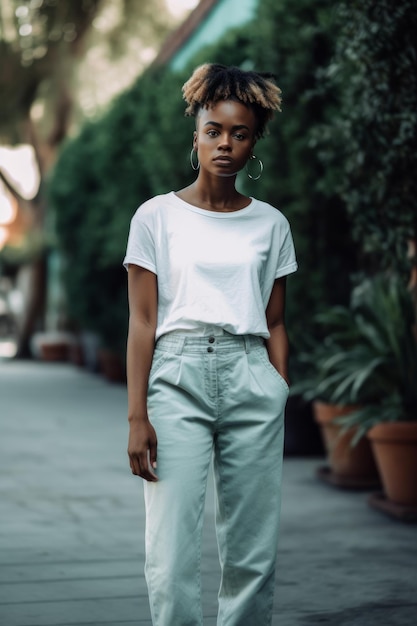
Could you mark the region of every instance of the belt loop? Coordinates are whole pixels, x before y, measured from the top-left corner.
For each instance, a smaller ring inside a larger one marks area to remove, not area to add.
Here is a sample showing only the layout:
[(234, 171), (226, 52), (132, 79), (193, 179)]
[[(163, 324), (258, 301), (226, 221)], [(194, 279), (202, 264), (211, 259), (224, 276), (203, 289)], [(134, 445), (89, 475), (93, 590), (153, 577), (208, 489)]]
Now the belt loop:
[(243, 338), (244, 339), (245, 351), (247, 353), (249, 353), (250, 349), (250, 344), (251, 344), (250, 340), (250, 336), (248, 335), (244, 335)]
[(185, 336), (178, 336), (177, 339), (175, 353), (177, 355), (181, 355), (183, 351), (186, 338)]

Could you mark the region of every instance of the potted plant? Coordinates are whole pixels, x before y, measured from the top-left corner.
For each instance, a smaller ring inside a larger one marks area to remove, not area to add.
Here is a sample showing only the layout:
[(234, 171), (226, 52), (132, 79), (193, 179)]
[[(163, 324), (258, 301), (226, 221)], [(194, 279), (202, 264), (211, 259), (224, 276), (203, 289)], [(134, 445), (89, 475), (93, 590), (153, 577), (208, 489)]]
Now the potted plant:
[(367, 435), (374, 451), (384, 488), (384, 497), (372, 496), (370, 503), (400, 517), (417, 519), (417, 356), (416, 321), (411, 296), (401, 278), (396, 275), (381, 275), (363, 282), (354, 292), (352, 305), (362, 338), (362, 344), (354, 348), (350, 357), (352, 364), (355, 356), (362, 355), (361, 367), (356, 376), (348, 376), (343, 384), (343, 395), (355, 403), (364, 387), (369, 390), (367, 401), (357, 410), (337, 420), (346, 428), (356, 428), (354, 443)]
[(349, 415), (372, 397), (371, 388), (356, 384), (354, 397), (350, 392), (350, 383), (357, 382), (357, 375), (360, 370), (362, 354), (361, 328), (356, 319), (354, 311), (350, 308), (337, 306), (316, 317), (317, 335), (320, 339), (313, 342), (299, 357), (305, 364), (305, 372), (302, 379), (293, 385), (292, 393), (301, 394), (306, 401), (312, 401), (315, 418), (320, 427), (323, 440), (327, 455), (328, 466), (319, 467), (317, 473), (320, 478), (338, 487), (359, 489), (375, 487), (379, 484), (378, 472), (369, 441), (364, 437), (353, 447), (352, 442), (357, 433), (357, 426), (343, 427), (338, 421), (340, 417)]

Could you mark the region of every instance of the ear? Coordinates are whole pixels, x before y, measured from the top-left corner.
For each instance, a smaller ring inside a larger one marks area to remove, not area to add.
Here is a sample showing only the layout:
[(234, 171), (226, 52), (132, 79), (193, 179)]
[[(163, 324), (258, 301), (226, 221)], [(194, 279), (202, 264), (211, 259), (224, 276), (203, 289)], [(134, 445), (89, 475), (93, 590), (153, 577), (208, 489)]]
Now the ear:
[(195, 130), (193, 133), (193, 148), (196, 152), (198, 150), (197, 141), (197, 133)]

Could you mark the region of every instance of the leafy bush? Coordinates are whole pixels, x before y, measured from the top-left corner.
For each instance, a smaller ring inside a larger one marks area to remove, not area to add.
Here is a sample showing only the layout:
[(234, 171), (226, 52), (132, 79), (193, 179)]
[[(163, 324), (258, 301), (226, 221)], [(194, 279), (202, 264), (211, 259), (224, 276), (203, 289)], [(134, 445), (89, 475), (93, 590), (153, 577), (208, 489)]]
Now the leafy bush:
[(170, 90), (171, 75), (162, 71), (144, 75), (136, 85), (117, 99), (108, 113), (99, 121), (85, 125), (78, 136), (67, 143), (61, 153), (50, 183), (49, 196), (55, 212), (56, 228), (66, 265), (65, 280), (69, 315), (79, 326), (99, 332), (105, 345), (123, 353), (126, 338), (127, 324), (126, 274), (121, 264), (125, 251), (130, 220), (138, 205), (151, 196), (181, 184), (187, 176), (187, 150), (184, 145), (183, 158), (173, 158), (182, 151), (175, 138), (186, 137), (185, 127), (188, 121), (166, 104), (166, 90)]
[[(343, 383), (354, 403), (363, 389), (368, 389), (368, 399), (361, 409), (354, 413), (340, 420), (347, 428), (354, 425), (358, 427), (356, 440), (365, 434), (372, 426), (384, 421), (417, 421), (417, 351), (416, 320), (412, 300), (403, 280), (395, 275), (383, 275), (366, 281), (354, 291), (352, 305), (360, 332), (362, 353), (356, 361), (357, 372), (356, 377)], [(354, 367), (356, 362), (352, 359)]]
[(339, 32), (335, 54), (323, 77), (327, 88), (339, 94), (339, 113), (316, 131), (315, 143), (325, 166), (340, 173), (339, 193), (345, 202), (351, 217), (354, 235), (360, 246), (362, 267), (374, 272), (391, 266), (401, 271), (406, 268), (406, 243), (408, 239), (417, 239), (417, 212), (416, 207), (417, 187), (417, 84), (416, 60), (417, 56), (417, 6), (414, 0), (381, 0), (377, 3), (372, 0), (349, 0), (337, 4)]
[(338, 30), (332, 6), (324, 0), (301, 0), (296, 3), (286, 0), (277, 3), (273, 0), (265, 0), (260, 3), (257, 21), (257, 37), (252, 39), (250, 57), (257, 68), (274, 72), (283, 91), (283, 111), (273, 121), (270, 134), (255, 150), (265, 162), (265, 172), (256, 189), (257, 193), (282, 210), (289, 219), (293, 231), (299, 265), (297, 275), (289, 281), (287, 315), (291, 344), (295, 349), (291, 363), (293, 380), (299, 379), (305, 374), (297, 354), (305, 349), (309, 336), (315, 333), (313, 321), (315, 315), (333, 305), (349, 303), (350, 285), (349, 275), (356, 270), (356, 251), (351, 239), (346, 209), (335, 185), (334, 169), (324, 167), (315, 147), (311, 145), (311, 136), (315, 127), (331, 120), (337, 114), (338, 88), (323, 90), (321, 75), (333, 56)]
[(301, 392), (306, 400), (317, 399), (343, 405), (360, 405), (360, 410), (338, 420), (348, 427), (358, 426), (357, 440), (373, 425), (382, 421), (417, 420), (417, 359), (416, 322), (411, 298), (403, 281), (396, 275), (383, 275), (363, 280), (353, 291), (349, 308), (339, 307), (331, 309), (317, 318), (320, 333), (324, 340), (303, 356), (310, 369), (310, 375), (297, 384), (292, 392)]

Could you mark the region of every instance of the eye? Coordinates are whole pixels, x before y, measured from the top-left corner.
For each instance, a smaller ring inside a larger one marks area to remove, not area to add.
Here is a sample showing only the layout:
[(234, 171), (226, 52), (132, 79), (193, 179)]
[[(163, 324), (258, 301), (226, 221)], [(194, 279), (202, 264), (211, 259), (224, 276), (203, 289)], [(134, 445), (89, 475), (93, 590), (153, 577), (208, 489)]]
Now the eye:
[(242, 141), (246, 138), (245, 135), (244, 135), (240, 133), (235, 133), (234, 137), (238, 140), (241, 141)]
[(207, 135), (211, 137), (216, 137), (218, 135), (218, 131), (213, 129), (211, 129), (207, 131)]

